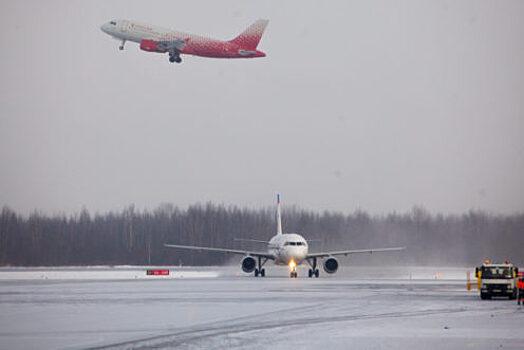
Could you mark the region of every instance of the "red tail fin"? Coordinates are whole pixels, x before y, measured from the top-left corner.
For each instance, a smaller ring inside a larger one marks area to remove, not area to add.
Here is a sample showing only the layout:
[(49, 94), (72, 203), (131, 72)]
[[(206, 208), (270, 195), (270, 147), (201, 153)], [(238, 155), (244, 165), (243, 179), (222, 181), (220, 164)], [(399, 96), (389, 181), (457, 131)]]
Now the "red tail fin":
[(252, 50), (256, 49), (260, 40), (269, 21), (270, 20), (258, 20), (250, 26), (238, 36), (234, 39), (229, 41), (238, 45), (242, 48)]

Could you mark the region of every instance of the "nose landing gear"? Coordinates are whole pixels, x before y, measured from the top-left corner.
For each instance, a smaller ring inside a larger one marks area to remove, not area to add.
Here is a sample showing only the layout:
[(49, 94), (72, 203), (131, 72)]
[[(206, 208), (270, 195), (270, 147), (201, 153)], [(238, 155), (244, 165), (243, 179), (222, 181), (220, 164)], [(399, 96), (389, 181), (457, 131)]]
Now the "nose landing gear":
[(119, 45), (119, 50), (124, 50), (124, 46), (126, 42), (126, 40), (122, 40), (120, 47)]
[(297, 274), (296, 267), (297, 265), (293, 259), (288, 263), (290, 264), (288, 264), (291, 270), (290, 275), (291, 278), (297, 278), (298, 276), (298, 272)]

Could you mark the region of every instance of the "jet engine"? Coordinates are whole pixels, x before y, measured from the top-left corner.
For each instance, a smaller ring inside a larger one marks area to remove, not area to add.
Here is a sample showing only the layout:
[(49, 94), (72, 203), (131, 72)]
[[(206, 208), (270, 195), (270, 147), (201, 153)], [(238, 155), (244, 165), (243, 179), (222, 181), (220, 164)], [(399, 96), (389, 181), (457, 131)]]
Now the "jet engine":
[(245, 256), (242, 260), (241, 264), (242, 270), (246, 273), (250, 273), (254, 271), (256, 266), (256, 262), (254, 258), (250, 256)]
[(339, 265), (338, 261), (333, 257), (331, 257), (324, 261), (323, 266), (326, 273), (331, 274), (335, 273), (338, 269)]
[(152, 52), (162, 52), (158, 47), (158, 42), (153, 40), (151, 40), (143, 39), (140, 43), (140, 49), (145, 51)]

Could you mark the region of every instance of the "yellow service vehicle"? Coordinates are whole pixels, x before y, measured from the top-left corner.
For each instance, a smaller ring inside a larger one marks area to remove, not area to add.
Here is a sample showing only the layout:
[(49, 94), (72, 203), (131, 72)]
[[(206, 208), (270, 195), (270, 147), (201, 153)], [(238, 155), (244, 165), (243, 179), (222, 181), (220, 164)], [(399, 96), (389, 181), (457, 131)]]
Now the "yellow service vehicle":
[(476, 274), (478, 286), (480, 290), (480, 296), (482, 300), (489, 299), (495, 296), (506, 296), (512, 300), (516, 299), (518, 283), (518, 268), (507, 261), (503, 264), (493, 264), (487, 260), (482, 266), (476, 267)]

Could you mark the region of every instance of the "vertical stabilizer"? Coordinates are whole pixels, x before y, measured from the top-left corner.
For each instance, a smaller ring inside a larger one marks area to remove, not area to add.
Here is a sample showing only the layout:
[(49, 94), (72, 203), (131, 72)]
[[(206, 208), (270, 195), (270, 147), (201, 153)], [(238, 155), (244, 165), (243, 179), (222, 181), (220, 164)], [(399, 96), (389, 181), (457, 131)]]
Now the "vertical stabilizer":
[(277, 194), (277, 235), (281, 235), (282, 233), (281, 212), (280, 207), (280, 196), (281, 195)]
[(261, 38), (269, 21), (261, 19), (257, 21), (247, 28), (247, 29), (234, 39), (229, 41), (238, 45), (243, 49), (252, 50), (256, 49)]

